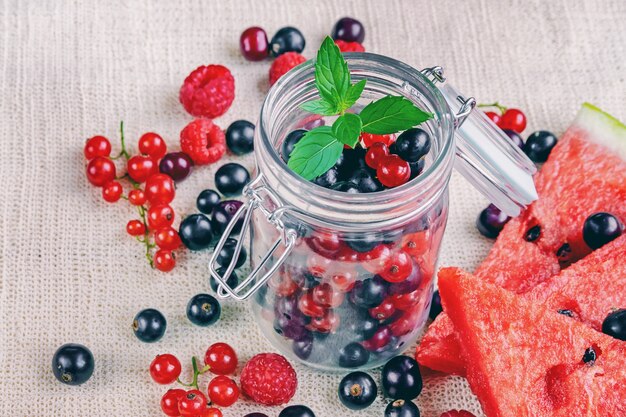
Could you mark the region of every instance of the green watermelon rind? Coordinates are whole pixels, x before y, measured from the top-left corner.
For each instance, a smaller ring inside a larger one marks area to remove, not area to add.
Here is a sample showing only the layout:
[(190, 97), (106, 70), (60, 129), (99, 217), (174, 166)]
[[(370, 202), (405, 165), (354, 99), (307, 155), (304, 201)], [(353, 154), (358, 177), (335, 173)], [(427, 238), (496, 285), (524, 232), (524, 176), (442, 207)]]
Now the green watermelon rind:
[(594, 105), (589, 103), (584, 103), (577, 115), (574, 125), (585, 130), (588, 134), (585, 140), (598, 144), (608, 149), (621, 158), (626, 161), (626, 125), (613, 116)]

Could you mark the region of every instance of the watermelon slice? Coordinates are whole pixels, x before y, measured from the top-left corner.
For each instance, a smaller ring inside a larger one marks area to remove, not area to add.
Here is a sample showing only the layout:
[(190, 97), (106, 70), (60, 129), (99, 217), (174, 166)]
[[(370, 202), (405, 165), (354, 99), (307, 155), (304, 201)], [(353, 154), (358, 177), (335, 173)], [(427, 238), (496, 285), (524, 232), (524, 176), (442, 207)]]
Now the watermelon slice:
[(456, 329), (467, 365), (467, 378), (471, 388), (478, 398), (487, 417), (573, 417), (626, 416), (626, 343), (600, 333), (569, 317), (557, 313), (456, 269), (443, 269), (439, 276), (439, 286), (443, 304)]
[[(584, 221), (591, 214), (601, 211), (610, 212), (626, 224), (626, 126), (590, 104), (584, 104), (573, 123), (553, 150), (549, 158), (535, 178), (539, 199), (504, 227), (490, 253), (476, 271), (477, 276), (516, 293), (525, 293), (572, 263), (585, 256), (592, 251), (583, 241), (582, 232)], [(463, 368), (451, 323), (444, 312), (432, 323), (417, 350), (416, 356), (419, 363), (436, 371), (463, 375)], [(524, 239), (528, 230), (537, 225), (541, 230), (540, 238), (530, 243)], [(563, 250), (566, 243), (570, 252)], [(585, 314), (601, 314), (595, 311)], [(559, 257), (557, 253), (569, 255)]]

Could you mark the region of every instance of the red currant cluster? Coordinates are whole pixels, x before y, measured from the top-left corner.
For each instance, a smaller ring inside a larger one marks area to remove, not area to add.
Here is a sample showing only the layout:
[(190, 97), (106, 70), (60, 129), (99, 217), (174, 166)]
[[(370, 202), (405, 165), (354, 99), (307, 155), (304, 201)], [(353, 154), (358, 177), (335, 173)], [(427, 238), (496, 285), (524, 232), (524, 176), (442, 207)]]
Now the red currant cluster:
[(507, 108), (496, 102), (492, 104), (482, 104), (478, 107), (496, 108), (499, 112), (489, 111), (484, 113), (499, 127), (503, 130), (511, 130), (519, 134), (523, 132), (527, 124), (527, 120), (525, 114), (520, 110), (516, 108)]

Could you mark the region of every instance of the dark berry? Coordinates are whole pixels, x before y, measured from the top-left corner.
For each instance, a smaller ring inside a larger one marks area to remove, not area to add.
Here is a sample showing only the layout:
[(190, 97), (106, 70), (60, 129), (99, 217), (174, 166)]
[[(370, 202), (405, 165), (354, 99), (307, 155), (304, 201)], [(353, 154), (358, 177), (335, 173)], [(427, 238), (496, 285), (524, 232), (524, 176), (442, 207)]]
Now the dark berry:
[(281, 146), (281, 153), (282, 159), (286, 162), (288, 162), (290, 156), (294, 149), (296, 145), (301, 139), (307, 131), (302, 129), (298, 129), (293, 131), (289, 133), (283, 142)]
[[(235, 252), (235, 248), (239, 242), (233, 238), (228, 238), (224, 244), (216, 259), (216, 263), (221, 266), (228, 267), (231, 263)], [(236, 262), (235, 267), (238, 268), (242, 266), (245, 262), (247, 258), (247, 252), (243, 244)]]
[[(239, 282), (239, 278), (234, 270), (228, 278), (226, 282), (230, 288), (235, 289)], [(216, 293), (218, 292), (219, 283), (215, 279), (211, 277), (210, 282), (211, 289)], [(227, 268), (225, 267), (219, 267), (216, 271), (219, 275), (223, 277), (226, 272)]]
[(269, 51), (269, 44), (266, 32), (261, 27), (249, 27), (240, 35), (240, 49), (244, 58), (250, 61), (260, 61), (268, 57)]
[(340, 168), (340, 176), (342, 180), (351, 180), (350, 178), (352, 177), (356, 170), (363, 168), (369, 168), (366, 164), (365, 159), (366, 150), (361, 147), (362, 146), (357, 145), (354, 149), (350, 148), (344, 149), (343, 154), (343, 162)]
[(348, 308), (343, 313), (342, 322), (347, 323), (347, 331), (348, 331), (355, 336), (356, 340), (362, 341), (371, 338), (376, 332), (379, 326), (379, 322), (368, 314), (367, 310), (359, 310)]
[(193, 214), (183, 219), (179, 227), (179, 235), (182, 242), (189, 250), (202, 250), (208, 248), (213, 238), (211, 223), (207, 217), (203, 214)]
[(311, 409), (303, 405), (292, 405), (294, 406), (289, 406), (284, 409), (280, 412), (278, 417), (315, 417), (315, 415)]
[(355, 42), (362, 43), (364, 39), (365, 35), (364, 26), (357, 20), (349, 17), (345, 17), (337, 21), (332, 31), (332, 38), (335, 40), (342, 40), (346, 42)]
[(194, 324), (200, 326), (209, 326), (217, 322), (221, 314), (221, 307), (216, 298), (208, 294), (198, 294), (188, 301), (186, 312), (187, 318)]
[(413, 402), (400, 399), (392, 402), (386, 407), (384, 417), (420, 417), (420, 413), (418, 408)]
[(502, 131), (511, 139), (513, 143), (521, 149), (523, 149), (524, 145), (524, 142), (522, 138), (519, 133), (509, 129), (507, 129)]
[(293, 341), (292, 348), (293, 352), (299, 358), (303, 360), (307, 360), (311, 355), (313, 349), (314, 339), (312, 335), (307, 332), (306, 334), (298, 339)]
[(352, 194), (357, 194), (360, 192), (358, 186), (354, 183), (346, 181), (342, 181), (334, 184), (331, 188), (332, 189), (336, 191), (344, 192)]
[(369, 361), (370, 354), (360, 343), (354, 342), (347, 345), (340, 349), (338, 362), (341, 367), (348, 368), (356, 368), (364, 365)]
[(546, 131), (538, 131), (531, 134), (527, 139), (522, 149), (527, 156), (534, 162), (540, 163), (546, 161), (551, 151), (557, 143), (557, 138), (553, 133)]
[(323, 174), (314, 179), (313, 182), (318, 185), (325, 188), (330, 188), (334, 186), (338, 181), (339, 174), (337, 168), (332, 167), (327, 171)]
[(373, 249), (380, 244), (382, 240), (381, 236), (377, 233), (361, 233), (357, 234), (347, 234), (343, 237), (347, 245), (354, 250), (361, 253), (368, 252)]
[(412, 267), (408, 276), (402, 281), (394, 283), (389, 286), (388, 295), (398, 295), (411, 293), (418, 289), (422, 282), (423, 276), (422, 271), (418, 264), (415, 261), (411, 260)]
[(349, 299), (356, 306), (369, 309), (378, 305), (383, 301), (387, 294), (388, 285), (380, 276), (375, 276), (375, 277), (356, 282), (353, 289), (351, 290)]
[(479, 232), (484, 236), (488, 238), (495, 239), (503, 228), (510, 218), (494, 205), (491, 204), (481, 211), (476, 221), (476, 226)]
[(249, 172), (242, 165), (235, 163), (227, 163), (218, 169), (215, 174), (215, 184), (218, 190), (225, 196), (232, 196), (241, 194), (242, 191), (245, 186), (250, 180)]
[(604, 245), (621, 236), (624, 227), (618, 218), (609, 213), (601, 212), (590, 215), (585, 221), (583, 228), (583, 238), (586, 244), (592, 249), (597, 249)]
[(246, 120), (239, 120), (232, 123), (228, 128), (225, 135), (226, 139), (226, 143), (231, 152), (237, 155), (247, 154), (253, 151), (254, 147), (253, 143), (255, 127), (252, 123)]
[(254, 412), (255, 413), (250, 413), (245, 415), (244, 417), (269, 417), (266, 414)]
[(160, 340), (165, 333), (167, 324), (165, 317), (157, 309), (145, 309), (136, 314), (132, 324), (133, 331), (136, 337), (143, 342), (150, 343)]
[(366, 168), (361, 168), (354, 171), (347, 181), (354, 183), (357, 187), (359, 192), (364, 193), (368, 193), (382, 191), (384, 187), (382, 185), (378, 180), (375, 175), (375, 170), (374, 172)]
[(441, 298), (438, 290), (436, 290), (433, 294), (431, 302), (430, 313), (429, 311), (429, 316), (431, 320), (435, 320), (438, 315), (443, 311), (441, 300)]
[(179, 182), (186, 178), (190, 173), (193, 166), (193, 161), (190, 156), (183, 152), (173, 152), (165, 155), (161, 160), (159, 164), (159, 171), (171, 177), (174, 181)]
[(533, 242), (537, 240), (541, 235), (541, 227), (538, 225), (536, 225), (527, 230), (527, 231), (524, 237), (525, 240), (529, 242)]
[(363, 372), (352, 372), (344, 377), (340, 382), (338, 392), (339, 398), (344, 406), (352, 410), (361, 410), (370, 406), (376, 398), (377, 394), (377, 385), (371, 376)]
[(396, 399), (411, 400), (417, 398), (422, 389), (422, 379), (418, 364), (413, 358), (406, 356), (397, 356), (386, 363), (382, 370), (381, 376), (383, 391), (386, 397)]
[(626, 309), (619, 309), (609, 314), (605, 319), (602, 324), (602, 332), (619, 340), (626, 341)]
[(410, 180), (414, 179), (415, 178), (420, 175), (423, 171), (425, 166), (425, 158), (420, 158), (418, 161), (409, 163), (410, 169)]
[(219, 195), (216, 191), (210, 189), (206, 189), (201, 192), (198, 196), (196, 200), (196, 205), (199, 211), (204, 214), (208, 215), (212, 213), (213, 209), (219, 204), (221, 199)]
[(424, 130), (417, 128), (412, 128), (403, 132), (391, 146), (390, 149), (391, 153), (398, 155), (405, 161), (410, 162), (416, 162), (430, 151), (431, 145), (430, 135)]
[(292, 52), (301, 53), (305, 47), (305, 38), (299, 30), (293, 27), (283, 27), (272, 37), (270, 44), (270, 51), (272, 55), (276, 57), (287, 52)]
[(372, 337), (362, 342), (364, 347), (371, 352), (379, 353), (383, 352), (387, 350), (392, 346), (393, 336), (391, 332), (389, 327), (385, 326), (383, 327), (379, 327)]
[[(211, 221), (211, 225), (215, 234), (219, 236), (219, 235), (223, 234), (231, 220), (243, 204), (243, 203), (237, 200), (227, 200), (220, 203), (213, 211)], [(239, 233), (243, 224), (243, 215), (238, 221), (232, 231), (233, 235)]]
[(79, 385), (89, 380), (94, 370), (95, 363), (93, 355), (88, 348), (81, 344), (67, 343), (58, 348), (53, 357), (52, 362), (52, 370), (55, 377), (61, 382), (68, 385)]

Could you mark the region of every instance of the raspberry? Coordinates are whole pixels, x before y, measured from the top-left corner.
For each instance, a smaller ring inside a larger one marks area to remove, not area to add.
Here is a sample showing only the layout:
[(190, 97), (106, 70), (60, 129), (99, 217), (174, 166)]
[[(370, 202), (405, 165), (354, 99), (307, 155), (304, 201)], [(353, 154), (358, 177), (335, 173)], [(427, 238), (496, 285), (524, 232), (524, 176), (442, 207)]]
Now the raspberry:
[(198, 165), (203, 165), (213, 163), (217, 161), (222, 157), (226, 150), (225, 141), (225, 135), (223, 131), (209, 119), (196, 119), (188, 124), (180, 133), (180, 138), (181, 150), (185, 153), (190, 156), (194, 163)]
[(338, 46), (341, 52), (365, 52), (365, 49), (360, 43), (356, 42), (348, 42), (341, 40), (335, 40), (336, 45)]
[(272, 63), (269, 74), (269, 81), (271, 86), (281, 77), (293, 68), (301, 64), (306, 61), (306, 58), (299, 54), (295, 52), (288, 52), (281, 55)]
[(203, 117), (214, 118), (222, 115), (230, 108), (235, 96), (235, 85), (233, 76), (227, 68), (221, 65), (210, 65), (199, 67), (188, 75), (180, 89), (179, 98), (186, 111), (192, 115), (198, 117)]
[(288, 361), (283, 356), (273, 353), (265, 353), (256, 355), (248, 361), (241, 372), (240, 383), (243, 392), (255, 402), (266, 405), (278, 405), (286, 403), (294, 396), (297, 386), (297, 377), (295, 371)]

